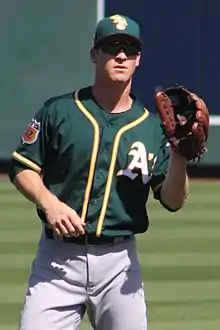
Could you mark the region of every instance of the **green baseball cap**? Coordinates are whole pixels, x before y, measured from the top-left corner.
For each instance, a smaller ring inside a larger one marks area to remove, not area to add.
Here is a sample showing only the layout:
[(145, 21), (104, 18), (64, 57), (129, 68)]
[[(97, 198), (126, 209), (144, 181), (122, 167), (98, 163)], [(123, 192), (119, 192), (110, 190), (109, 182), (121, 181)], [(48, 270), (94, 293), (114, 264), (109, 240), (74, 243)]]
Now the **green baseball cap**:
[(133, 20), (130, 18), (126, 16), (119, 15), (117, 14), (103, 19), (98, 22), (95, 33), (94, 42), (95, 46), (97, 44), (104, 39), (111, 36), (116, 35), (126, 35), (133, 38), (140, 44), (142, 44), (142, 41), (140, 37), (140, 28), (138, 24)]

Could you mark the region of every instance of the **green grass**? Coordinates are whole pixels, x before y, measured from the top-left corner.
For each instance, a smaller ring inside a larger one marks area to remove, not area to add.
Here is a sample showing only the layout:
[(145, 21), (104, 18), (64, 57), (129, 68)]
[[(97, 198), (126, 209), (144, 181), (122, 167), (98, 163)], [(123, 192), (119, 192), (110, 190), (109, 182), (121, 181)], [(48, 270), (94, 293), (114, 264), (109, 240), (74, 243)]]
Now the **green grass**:
[[(219, 200), (220, 182), (191, 182), (191, 189), (188, 201), (181, 211), (174, 213), (167, 212), (155, 201), (151, 198), (148, 204), (148, 208), (150, 219), (150, 227), (148, 233), (139, 236), (138, 241), (139, 260), (141, 264), (149, 311), (149, 330), (207, 330), (220, 328), (220, 219), (218, 205)], [(28, 202), (5, 180), (0, 180), (0, 187), (0, 312), (0, 330), (16, 330), (21, 306), (23, 301), (30, 264), (34, 256), (40, 231), (40, 223), (35, 214), (34, 206)], [(91, 329), (86, 316), (80, 329), (85, 330)]]

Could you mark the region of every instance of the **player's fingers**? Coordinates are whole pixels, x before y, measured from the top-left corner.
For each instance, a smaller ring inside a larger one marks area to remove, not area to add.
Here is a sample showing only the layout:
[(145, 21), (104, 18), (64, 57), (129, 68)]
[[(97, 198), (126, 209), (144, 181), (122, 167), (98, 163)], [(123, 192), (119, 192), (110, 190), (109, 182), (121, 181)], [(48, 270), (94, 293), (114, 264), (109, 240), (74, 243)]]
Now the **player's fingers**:
[(46, 223), (46, 227), (49, 229), (53, 230), (54, 234), (57, 236), (62, 236), (61, 232), (60, 231), (58, 227), (57, 229), (53, 223), (53, 225), (49, 223)]
[(60, 235), (65, 235), (69, 234), (67, 229), (63, 224), (62, 222), (57, 222), (55, 225), (55, 230), (60, 232)]
[(75, 223), (75, 228), (77, 232), (81, 235), (84, 235), (85, 233), (85, 231), (83, 225), (81, 223), (77, 223), (76, 225)]
[(69, 216), (69, 220), (70, 222), (74, 227), (77, 232), (82, 235), (85, 233), (84, 226), (81, 219), (80, 218), (77, 214), (73, 212)]
[(51, 229), (53, 229), (54, 233), (58, 236), (62, 236), (62, 234), (58, 228), (54, 227), (53, 228), (51, 226)]
[(75, 238), (80, 236), (79, 233), (75, 232), (73, 234), (73, 232), (70, 234), (65, 234), (64, 236), (69, 238), (74, 237), (75, 237)]
[(68, 234), (67, 233), (66, 237), (67, 235), (71, 237), (72, 236), (74, 236), (75, 237), (79, 235), (74, 226), (70, 221), (68, 218), (62, 221), (63, 227), (64, 225), (66, 229)]

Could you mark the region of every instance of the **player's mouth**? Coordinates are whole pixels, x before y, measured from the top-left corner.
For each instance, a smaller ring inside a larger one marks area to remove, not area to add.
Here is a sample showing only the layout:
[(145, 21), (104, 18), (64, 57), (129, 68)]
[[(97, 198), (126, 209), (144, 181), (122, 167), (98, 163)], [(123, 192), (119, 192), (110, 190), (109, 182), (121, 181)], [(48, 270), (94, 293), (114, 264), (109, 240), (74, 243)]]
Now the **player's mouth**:
[(115, 65), (114, 69), (121, 71), (127, 70), (127, 67), (123, 66), (118, 66), (120, 65), (116, 66)]

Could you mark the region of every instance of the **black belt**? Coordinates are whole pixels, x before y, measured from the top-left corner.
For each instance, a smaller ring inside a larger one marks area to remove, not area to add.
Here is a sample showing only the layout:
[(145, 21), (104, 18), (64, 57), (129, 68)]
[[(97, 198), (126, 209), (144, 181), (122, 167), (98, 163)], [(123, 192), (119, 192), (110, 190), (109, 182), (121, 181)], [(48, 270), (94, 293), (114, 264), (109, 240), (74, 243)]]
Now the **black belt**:
[[(63, 240), (67, 242), (73, 243), (81, 245), (87, 245), (85, 244), (92, 245), (99, 245), (108, 244), (119, 243), (128, 240), (132, 237), (134, 237), (132, 235), (126, 236), (110, 237), (112, 236), (102, 236), (98, 237), (94, 235), (85, 234), (78, 237), (67, 237), (63, 236)], [(45, 227), (45, 233), (47, 238), (50, 239), (54, 239), (53, 231), (52, 230)]]

